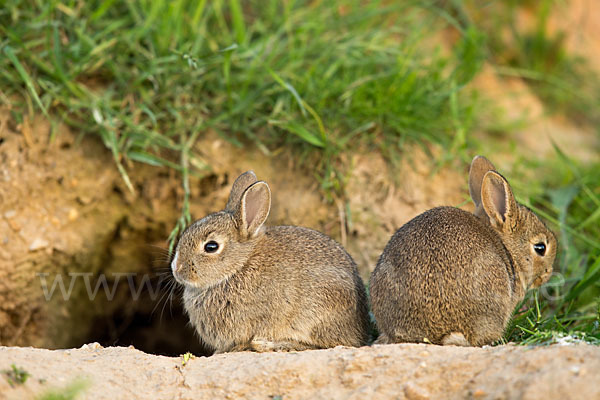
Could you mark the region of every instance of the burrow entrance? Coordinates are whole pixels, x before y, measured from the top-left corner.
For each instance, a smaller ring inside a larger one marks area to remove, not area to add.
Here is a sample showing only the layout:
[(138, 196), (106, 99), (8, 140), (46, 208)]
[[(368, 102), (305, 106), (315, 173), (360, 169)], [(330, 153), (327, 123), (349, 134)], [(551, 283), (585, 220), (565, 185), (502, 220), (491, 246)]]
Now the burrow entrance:
[(55, 327), (50, 326), (48, 332), (56, 347), (79, 347), (87, 343), (97, 342), (104, 346), (132, 346), (147, 353), (169, 356), (175, 356), (190, 352), (197, 355), (209, 355), (210, 351), (203, 346), (183, 309), (181, 299), (182, 287), (175, 282), (170, 272), (166, 251), (148, 243), (163, 237), (163, 232), (149, 231), (131, 232), (126, 222), (122, 222), (108, 244), (105, 256), (100, 258), (100, 268), (93, 268), (97, 261), (93, 256), (62, 268), (60, 273), (38, 276), (38, 290), (45, 300), (49, 298), (47, 307), (51, 310), (49, 324), (57, 323)]

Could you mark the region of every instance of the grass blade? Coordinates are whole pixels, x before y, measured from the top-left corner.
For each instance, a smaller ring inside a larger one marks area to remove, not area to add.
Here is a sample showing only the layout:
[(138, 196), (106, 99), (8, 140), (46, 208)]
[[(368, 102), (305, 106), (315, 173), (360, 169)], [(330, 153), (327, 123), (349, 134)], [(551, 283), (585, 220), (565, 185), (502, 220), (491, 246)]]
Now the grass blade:
[(45, 107), (41, 101), (36, 91), (33, 83), (31, 78), (27, 72), (14, 53), (14, 52), (10, 46), (6, 46), (4, 49), (4, 53), (7, 57), (12, 63), (34, 99), (34, 100), (41, 110), (46, 117), (48, 117), (47, 111)]

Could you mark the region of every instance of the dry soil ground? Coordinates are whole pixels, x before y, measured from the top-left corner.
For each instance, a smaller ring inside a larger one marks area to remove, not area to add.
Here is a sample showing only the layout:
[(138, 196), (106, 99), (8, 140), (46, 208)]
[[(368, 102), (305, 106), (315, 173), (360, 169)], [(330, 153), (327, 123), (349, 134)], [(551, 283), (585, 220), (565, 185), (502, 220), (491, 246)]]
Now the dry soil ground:
[(80, 349), (58, 350), (0, 347), (0, 370), (10, 369), (12, 362), (32, 374), (24, 384), (11, 387), (5, 379), (0, 380), (0, 397), (8, 399), (28, 398), (55, 388), (62, 388), (79, 381), (86, 387), (80, 398), (99, 399), (210, 399), (217, 398), (240, 399), (400, 399), (419, 400), (445, 398), (456, 399), (600, 399), (600, 348), (586, 345), (558, 345), (530, 348), (512, 345), (482, 348), (462, 348), (451, 346), (401, 344), (354, 348), (339, 348), (293, 353), (255, 353), (245, 352), (189, 359), (184, 365), (182, 356), (174, 358), (150, 355), (132, 348), (113, 347), (104, 349), (98, 345), (87, 345)]

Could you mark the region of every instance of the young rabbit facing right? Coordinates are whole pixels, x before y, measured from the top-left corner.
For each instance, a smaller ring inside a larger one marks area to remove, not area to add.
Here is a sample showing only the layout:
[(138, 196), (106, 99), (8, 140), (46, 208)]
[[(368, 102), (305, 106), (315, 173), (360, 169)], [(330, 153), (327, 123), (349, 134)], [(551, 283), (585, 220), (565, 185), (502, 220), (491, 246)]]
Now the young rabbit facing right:
[(361, 346), (367, 343), (369, 324), (366, 291), (353, 260), (341, 245), (322, 233), (310, 229), (294, 226), (263, 227), (271, 207), (271, 192), (266, 182), (258, 180), (251, 170), (236, 178), (225, 210), (210, 214), (189, 226), (178, 242), (172, 268), (175, 279), (184, 286), (184, 307), (203, 342), (218, 353), (243, 350), (266, 351), (284, 351), (324, 348), (339, 346)]
[(477, 155), (472, 161), (469, 178), (470, 193), (476, 207), (474, 214), (454, 207), (440, 207), (429, 210), (409, 221), (394, 234), (386, 246), (372, 274), (370, 288), (372, 308), (380, 334), (376, 343), (427, 342), (446, 345), (479, 346), (491, 343), (501, 338), (514, 309), (523, 298), (528, 289), (542, 285), (550, 277), (557, 249), (557, 241), (554, 235), (532, 211), (516, 202), (509, 184), (487, 159)]

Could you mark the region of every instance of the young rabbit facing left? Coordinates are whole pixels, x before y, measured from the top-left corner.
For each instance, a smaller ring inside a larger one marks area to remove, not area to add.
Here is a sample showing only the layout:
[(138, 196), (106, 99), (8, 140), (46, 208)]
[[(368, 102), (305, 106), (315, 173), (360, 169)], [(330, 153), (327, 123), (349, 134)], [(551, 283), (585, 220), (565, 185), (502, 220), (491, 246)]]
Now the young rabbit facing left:
[(233, 185), (225, 210), (210, 214), (189, 226), (179, 240), (171, 267), (175, 279), (184, 286), (184, 307), (202, 341), (217, 353), (248, 350), (259, 351), (288, 351), (334, 347), (338, 345), (359, 346), (366, 344), (368, 337), (368, 312), (365, 288), (351, 257), (338, 243), (325, 235), (310, 229), (293, 226), (263, 227), (271, 207), (271, 194), (267, 182), (259, 181), (251, 170), (237, 177)]

